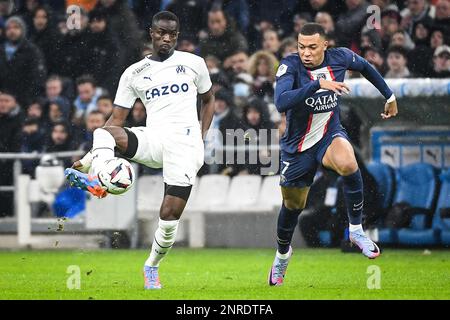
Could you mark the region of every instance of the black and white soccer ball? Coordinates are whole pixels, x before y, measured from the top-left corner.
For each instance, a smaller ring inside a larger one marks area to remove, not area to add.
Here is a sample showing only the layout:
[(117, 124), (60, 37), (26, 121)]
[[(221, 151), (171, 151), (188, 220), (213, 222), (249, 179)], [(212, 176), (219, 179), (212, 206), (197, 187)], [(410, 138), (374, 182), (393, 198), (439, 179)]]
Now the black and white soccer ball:
[(107, 187), (107, 192), (115, 195), (119, 195), (124, 193), (131, 188), (135, 180), (135, 174), (134, 170), (132, 166), (127, 160), (117, 157), (106, 161), (103, 168), (98, 172), (98, 177), (103, 186)]

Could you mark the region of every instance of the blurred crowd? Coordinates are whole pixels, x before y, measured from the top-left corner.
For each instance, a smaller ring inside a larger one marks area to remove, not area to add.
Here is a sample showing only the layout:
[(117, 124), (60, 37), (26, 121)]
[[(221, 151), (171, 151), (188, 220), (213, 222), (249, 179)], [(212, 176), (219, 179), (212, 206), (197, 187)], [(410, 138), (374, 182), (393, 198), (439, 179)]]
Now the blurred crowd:
[[(284, 118), (274, 109), (273, 100), (275, 75), (280, 59), (297, 50), (297, 33), (305, 23), (312, 21), (322, 24), (326, 30), (330, 46), (345, 46), (362, 55), (386, 78), (427, 77), (450, 77), (450, 0), (415, 0), (401, 1), (379, 0), (302, 0), (191, 0), (187, 1), (167, 0), (128, 1), (120, 0), (22, 0), (10, 1), (0, 0), (0, 152), (36, 152), (78, 150), (90, 150), (92, 143), (92, 134), (95, 129), (103, 126), (112, 111), (115, 92), (120, 75), (126, 67), (152, 52), (149, 30), (152, 15), (161, 10), (169, 10), (177, 14), (180, 19), (181, 32), (178, 43), (178, 50), (189, 51), (205, 58), (216, 94), (215, 112), (212, 127), (226, 135), (226, 129), (275, 129), (284, 130)], [(145, 126), (146, 113), (143, 103), (138, 100), (128, 118), (126, 126)], [(225, 172), (233, 175), (242, 171), (252, 173), (259, 167), (224, 166), (205, 168), (206, 172)], [(222, 143), (213, 137), (208, 137), (207, 151)], [(26, 161), (23, 170), (33, 175), (35, 161)], [(73, 15), (67, 13), (66, 8), (71, 5), (81, 6)], [(370, 5), (376, 5), (380, 9), (379, 16)], [(8, 174), (0, 173), (2, 184)], [(349, 78), (360, 75), (348, 73)]]

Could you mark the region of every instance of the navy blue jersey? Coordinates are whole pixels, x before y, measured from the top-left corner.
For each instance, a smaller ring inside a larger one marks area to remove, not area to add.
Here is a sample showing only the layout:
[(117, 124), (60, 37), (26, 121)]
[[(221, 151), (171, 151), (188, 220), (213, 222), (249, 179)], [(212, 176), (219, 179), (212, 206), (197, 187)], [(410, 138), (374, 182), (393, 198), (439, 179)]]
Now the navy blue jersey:
[(382, 77), (367, 61), (347, 48), (334, 48), (326, 50), (324, 60), (321, 65), (311, 69), (306, 68), (301, 61), (298, 53), (292, 54), (282, 60), (276, 75), (275, 104), (279, 112), (285, 112), (287, 122), (285, 131), (280, 144), (283, 151), (291, 153), (302, 152), (312, 147), (323, 138), (326, 133), (336, 131), (341, 129), (339, 113), (340, 96), (333, 91), (321, 89), (319, 82), (321, 78), (332, 81), (343, 82), (346, 70), (353, 70), (358, 71), (378, 89), (387, 100), (393, 94)]

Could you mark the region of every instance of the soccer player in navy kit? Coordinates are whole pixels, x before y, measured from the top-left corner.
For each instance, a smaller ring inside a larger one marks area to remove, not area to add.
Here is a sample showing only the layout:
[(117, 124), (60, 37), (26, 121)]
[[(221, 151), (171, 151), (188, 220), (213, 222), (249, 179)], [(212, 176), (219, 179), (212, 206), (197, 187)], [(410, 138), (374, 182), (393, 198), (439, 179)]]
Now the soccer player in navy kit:
[(358, 71), (377, 88), (387, 100), (384, 111), (381, 115), (384, 120), (396, 115), (398, 111), (395, 97), (380, 74), (364, 59), (346, 48), (338, 48), (328, 49), (324, 29), (317, 23), (308, 23), (301, 30), (298, 37), (298, 53), (292, 54), (281, 61), (276, 75), (275, 104), (279, 112), (286, 113), (287, 124), (285, 133), (281, 139), (281, 188), (283, 200), (277, 223), (277, 239), (278, 249), (268, 278), (269, 285), (282, 285), (292, 250), (290, 244), (300, 213), (305, 206), (308, 193), (318, 166), (322, 164), (325, 168), (335, 171), (343, 178), (345, 199), (349, 220), (349, 240), (359, 247), (364, 255), (372, 259), (380, 255), (380, 249), (365, 234), (361, 226), (363, 206), (363, 183), (353, 150), (345, 130), (340, 123), (339, 114), (340, 94), (349, 92), (349, 87), (343, 82), (346, 70)]

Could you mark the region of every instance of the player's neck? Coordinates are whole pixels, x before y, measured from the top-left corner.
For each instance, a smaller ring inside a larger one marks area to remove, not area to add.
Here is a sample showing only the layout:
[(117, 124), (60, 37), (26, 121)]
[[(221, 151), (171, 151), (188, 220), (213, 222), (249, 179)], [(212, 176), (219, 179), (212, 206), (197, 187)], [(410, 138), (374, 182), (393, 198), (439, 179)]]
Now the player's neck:
[(151, 60), (162, 62), (166, 60), (171, 57), (174, 53), (175, 50), (171, 50), (168, 54), (164, 54), (152, 53), (152, 55), (150, 57)]

